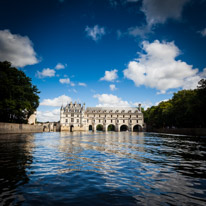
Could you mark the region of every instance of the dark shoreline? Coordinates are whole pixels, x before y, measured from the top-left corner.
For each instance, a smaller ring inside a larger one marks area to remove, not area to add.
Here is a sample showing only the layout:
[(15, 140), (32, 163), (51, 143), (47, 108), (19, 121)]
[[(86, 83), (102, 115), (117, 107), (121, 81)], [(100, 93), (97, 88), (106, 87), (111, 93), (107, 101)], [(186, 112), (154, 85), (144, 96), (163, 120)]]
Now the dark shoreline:
[(171, 128), (173, 129), (167, 128), (161, 128), (159, 129), (147, 129), (147, 132), (164, 133), (162, 134), (174, 134), (195, 136), (205, 136), (206, 138), (206, 128)]

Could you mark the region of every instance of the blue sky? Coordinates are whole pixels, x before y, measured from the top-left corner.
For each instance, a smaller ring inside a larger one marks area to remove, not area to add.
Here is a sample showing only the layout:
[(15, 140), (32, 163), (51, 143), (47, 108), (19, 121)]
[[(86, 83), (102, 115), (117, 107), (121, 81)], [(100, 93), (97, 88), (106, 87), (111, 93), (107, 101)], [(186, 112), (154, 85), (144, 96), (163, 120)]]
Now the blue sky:
[(200, 0), (70, 0), (0, 0), (1, 5), (0, 22), (0, 61), (8, 60), (15, 66), (25, 72), (27, 76), (32, 77), (32, 83), (36, 85), (40, 91), (40, 105), (37, 111), (39, 121), (59, 121), (59, 107), (71, 101), (85, 102), (87, 106), (137, 106), (140, 102), (145, 108), (172, 97), (173, 93), (183, 89), (194, 89), (200, 79), (206, 77), (205, 51), (206, 45), (206, 0)]

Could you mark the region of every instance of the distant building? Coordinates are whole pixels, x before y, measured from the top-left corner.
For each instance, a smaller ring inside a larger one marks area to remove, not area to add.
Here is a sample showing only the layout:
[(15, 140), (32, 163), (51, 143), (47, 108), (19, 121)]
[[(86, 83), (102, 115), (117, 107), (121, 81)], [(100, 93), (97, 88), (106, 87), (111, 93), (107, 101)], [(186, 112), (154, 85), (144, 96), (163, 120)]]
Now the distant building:
[(71, 102), (64, 107), (62, 106), (60, 110), (60, 131), (87, 131), (91, 130), (94, 131), (98, 130), (109, 131), (142, 131), (144, 127), (144, 119), (143, 114), (141, 111), (141, 103), (138, 108), (130, 107), (89, 107), (85, 109), (85, 104), (81, 105), (81, 104), (75, 102), (74, 104)]
[(28, 124), (33, 125), (37, 124), (36, 123), (36, 111), (31, 115), (30, 116), (28, 119)]

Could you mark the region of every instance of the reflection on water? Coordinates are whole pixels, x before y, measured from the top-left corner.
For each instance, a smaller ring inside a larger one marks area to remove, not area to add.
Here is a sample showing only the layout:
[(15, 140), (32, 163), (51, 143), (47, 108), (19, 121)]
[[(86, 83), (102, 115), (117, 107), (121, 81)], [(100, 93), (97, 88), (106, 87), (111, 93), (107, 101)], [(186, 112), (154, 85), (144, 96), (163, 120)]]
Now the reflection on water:
[(44, 133), (17, 135), (0, 135), (0, 201), (1, 205), (69, 205), (182, 205), (206, 205), (206, 146), (205, 139), (196, 139), (191, 137), (181, 136), (164, 135), (147, 133), (132, 133), (126, 132), (118, 133), (114, 132), (106, 133), (96, 132), (98, 133)]

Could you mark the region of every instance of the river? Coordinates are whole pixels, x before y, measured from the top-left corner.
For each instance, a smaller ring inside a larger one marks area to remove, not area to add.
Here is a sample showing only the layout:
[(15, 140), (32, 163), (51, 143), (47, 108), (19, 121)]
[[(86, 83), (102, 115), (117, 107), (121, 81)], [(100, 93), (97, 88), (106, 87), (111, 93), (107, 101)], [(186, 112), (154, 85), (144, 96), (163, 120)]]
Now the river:
[(13, 134), (0, 135), (0, 205), (101, 205), (125, 205), (123, 206), (135, 205), (206, 205), (206, 138), (198, 138), (185, 136), (169, 135), (150, 133), (111, 132), (107, 133), (100, 132), (94, 133), (60, 133), (55, 133)]

